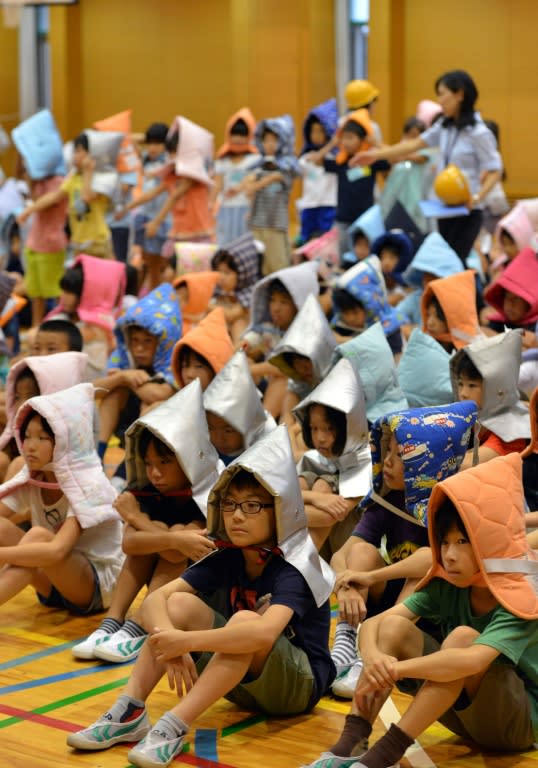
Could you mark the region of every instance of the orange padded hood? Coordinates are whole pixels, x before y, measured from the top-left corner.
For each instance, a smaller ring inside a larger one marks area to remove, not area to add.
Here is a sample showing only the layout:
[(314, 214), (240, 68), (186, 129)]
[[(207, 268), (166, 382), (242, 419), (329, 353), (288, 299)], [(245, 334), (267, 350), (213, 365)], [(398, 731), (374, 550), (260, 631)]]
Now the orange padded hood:
[[(252, 113), (248, 107), (243, 107), (231, 116), (226, 124), (225, 133), (225, 141), (215, 154), (219, 158), (229, 154), (248, 154), (246, 153), (258, 154), (259, 151), (254, 142), (254, 137), (256, 126), (256, 121)], [(241, 119), (246, 123), (248, 130), (248, 144), (241, 147), (239, 151), (230, 143), (231, 133), (232, 129), (236, 122)]]
[(421, 309), (423, 324), (422, 330), (426, 333), (427, 308), (434, 295), (440, 304), (445, 317), (449, 332), (438, 337), (438, 341), (451, 342), (457, 350), (464, 347), (481, 335), (476, 307), (476, 291), (475, 274), (473, 270), (466, 270), (463, 272), (433, 280), (427, 284), (421, 299)]
[(435, 540), (433, 533), (437, 511), (447, 497), (457, 509), (465, 527), (480, 569), (467, 586), (487, 586), (501, 605), (512, 614), (528, 620), (538, 619), (538, 554), (529, 547), (526, 535), (524, 501), (522, 482), (522, 458), (517, 454), (513, 453), (489, 461), (457, 474), (439, 483), (433, 488), (428, 507), (428, 533), (433, 555), (433, 566), (416, 588), (421, 589), (433, 578), (441, 578), (453, 583), (441, 562), (440, 548)]
[(180, 387), (184, 386), (179, 363), (181, 350), (183, 347), (187, 346), (206, 359), (216, 374), (221, 370), (232, 355), (234, 351), (232, 340), (228, 332), (223, 309), (218, 307), (205, 317), (197, 326), (193, 328), (176, 343), (172, 356), (172, 369), (176, 382)]
[(187, 287), (188, 291), (188, 302), (181, 307), (183, 322), (183, 336), (202, 320), (208, 308), (209, 302), (212, 296), (218, 280), (218, 273), (213, 271), (204, 271), (185, 274), (177, 278), (172, 282), (177, 291), (178, 286), (184, 283)]

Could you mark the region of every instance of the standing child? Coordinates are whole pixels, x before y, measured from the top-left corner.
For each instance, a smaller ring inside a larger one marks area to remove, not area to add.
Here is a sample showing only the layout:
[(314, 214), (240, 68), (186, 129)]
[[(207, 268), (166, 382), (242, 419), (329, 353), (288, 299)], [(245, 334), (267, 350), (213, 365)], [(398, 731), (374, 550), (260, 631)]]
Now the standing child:
[[(109, 605), (113, 589), (122, 564), (120, 520), (112, 505), (116, 494), (103, 471), (93, 444), (94, 397), (91, 384), (82, 384), (51, 395), (31, 398), (18, 412), (14, 432), (26, 466), (14, 477), (0, 488), (0, 529), (1, 533), (0, 562), (4, 567), (0, 574), (0, 605), (30, 585), (34, 586), (41, 603), (47, 606), (66, 609), (75, 614), (86, 615), (103, 610)], [(31, 528), (25, 533), (15, 524), (24, 520), (31, 521)]]
[[(143, 647), (125, 691), (106, 714), (91, 726), (68, 736), (68, 745), (83, 750), (103, 749), (122, 741), (143, 740), (129, 752), (128, 759), (136, 766), (167, 766), (182, 750), (186, 735), (198, 717), (223, 695), (244, 709), (276, 715), (307, 713), (327, 690), (335, 673), (327, 647), (330, 621), (329, 598), (333, 581), (328, 568), (321, 563), (308, 533), (289, 441), (284, 427), (280, 427), (243, 454), (224, 471), (209, 497), (208, 531), (218, 539), (219, 551), (191, 567), (180, 577), (149, 597), (145, 617), (147, 625), (152, 627), (151, 638)], [(180, 701), (151, 728), (144, 701), (167, 670), (179, 693), (187, 689)], [(218, 597), (221, 613), (212, 609)]]
[(251, 300), (254, 287), (260, 276), (260, 256), (252, 234), (247, 232), (233, 241), (224, 243), (212, 258), (212, 268), (219, 273), (218, 282), (214, 295), (213, 305), (217, 305), (223, 308), (229, 332), (236, 346), (248, 323)]
[[(462, 739), (490, 752), (519, 752), (530, 750), (538, 738), (538, 623), (537, 556), (526, 540), (520, 456), (502, 457), (446, 479), (433, 490), (428, 510), (428, 533), (434, 564), (413, 595), (367, 622), (361, 628), (360, 647), (365, 666), (355, 693), (355, 698), (342, 735), (349, 747), (341, 755), (359, 754), (353, 748), (371, 733), (372, 725), (394, 685), (415, 697), (399, 721), (353, 764), (357, 768), (387, 768), (397, 763), (414, 741), (437, 720)], [(418, 628), (415, 623), (420, 616), (439, 622), (442, 644)]]
[[(65, 229), (65, 221), (67, 213), (67, 198), (61, 197), (56, 204), (35, 213), (25, 244), (24, 254), (26, 295), (31, 299), (32, 313), (32, 326), (38, 326), (45, 314), (47, 299), (57, 299), (60, 293), (59, 281), (63, 273), (67, 240)], [(63, 184), (65, 171), (62, 142), (51, 114), (48, 110), (43, 110), (22, 123), (12, 133), (14, 142), (21, 156), (30, 181), (30, 196), (34, 202), (46, 194), (56, 194)], [(27, 217), (25, 212), (18, 220), (22, 224)]]
[(258, 149), (254, 143), (256, 123), (250, 109), (244, 107), (230, 117), (226, 125), (224, 144), (217, 150), (214, 174), (215, 185), (212, 192), (212, 199), (218, 207), (216, 218), (216, 240), (219, 248), (247, 233), (250, 201), (242, 189), (242, 185), (253, 165), (259, 158)]
[(250, 220), (250, 227), (255, 238), (261, 241), (265, 247), (261, 273), (266, 276), (288, 266), (290, 262), (290, 252), (288, 234), (289, 219), (288, 206), (290, 193), (294, 178), (299, 170), (294, 153), (295, 132), (293, 121), (290, 115), (283, 115), (278, 117), (265, 119), (258, 124), (256, 131), (256, 141), (262, 157), (253, 167), (252, 171), (243, 184), (248, 196), (252, 197), (252, 206)]
[(215, 545), (205, 536), (208, 492), (217, 478), (217, 456), (211, 445), (203, 412), (201, 390), (198, 383), (193, 383), (134, 423), (126, 433), (126, 448), (127, 490), (118, 497), (114, 504), (125, 524), (122, 545), (126, 556), (106, 617), (90, 636), (71, 649), (76, 658), (97, 658), (115, 663), (128, 661), (136, 657), (148, 634), (142, 624), (143, 606), (126, 621), (126, 613), (140, 589), (146, 584), (149, 594), (183, 573), (189, 560), (197, 560), (213, 550)]
[(307, 154), (318, 151), (332, 139), (337, 128), (338, 110), (336, 99), (332, 98), (313, 108), (308, 114), (303, 125), (304, 142), (299, 161), (299, 167), (303, 180), (303, 195), (297, 202), (301, 218), (301, 228), (300, 239), (304, 243), (330, 230), (333, 225), (336, 213), (337, 192), (336, 177), (309, 159)]

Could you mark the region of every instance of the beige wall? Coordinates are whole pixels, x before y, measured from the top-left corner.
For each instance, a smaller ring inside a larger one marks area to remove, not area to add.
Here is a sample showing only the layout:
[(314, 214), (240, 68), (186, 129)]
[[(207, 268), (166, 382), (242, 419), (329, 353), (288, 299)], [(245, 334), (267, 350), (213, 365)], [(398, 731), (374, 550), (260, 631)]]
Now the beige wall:
[(468, 70), (475, 80), (480, 93), (478, 105), (483, 117), (496, 120), (501, 128), (501, 148), (507, 172), (506, 190), (513, 196), (538, 196), (538, 152), (537, 148), (538, 102), (538, 58), (537, 54), (538, 2), (533, 0), (378, 0), (371, 3), (370, 78), (382, 89), (377, 118), (385, 130), (386, 140), (393, 141), (399, 138), (404, 119), (414, 113), (416, 105), (422, 98), (434, 98), (433, 84), (437, 76), (450, 69), (460, 68)]
[[(19, 107), (18, 84), (18, 30), (4, 27), (1, 8), (0, 11), (0, 122), (8, 133), (17, 125), (17, 119), (5, 119), (5, 116), (17, 115)], [(0, 156), (0, 163), (7, 174), (13, 173), (15, 169), (15, 153), (12, 149), (5, 154)]]
[(170, 121), (176, 114), (183, 114), (214, 132), (218, 146), (223, 137), (224, 124), (231, 113), (243, 105), (250, 106), (257, 118), (290, 112), (299, 127), (309, 107), (334, 95), (333, 0), (155, 0), (82, 0), (76, 8), (56, 8), (51, 11), (53, 55), (53, 89), (54, 111), (65, 137), (71, 136), (96, 120), (129, 107), (133, 108), (133, 129), (143, 131), (151, 121)]

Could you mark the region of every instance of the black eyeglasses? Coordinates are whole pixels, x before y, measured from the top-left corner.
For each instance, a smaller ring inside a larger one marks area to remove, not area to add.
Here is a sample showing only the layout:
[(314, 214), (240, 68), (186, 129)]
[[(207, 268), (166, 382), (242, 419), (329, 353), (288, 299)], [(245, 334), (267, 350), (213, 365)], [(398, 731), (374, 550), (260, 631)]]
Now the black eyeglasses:
[(231, 499), (222, 499), (220, 502), (220, 511), (225, 514), (233, 514), (237, 508), (240, 508), (243, 514), (248, 515), (255, 515), (260, 513), (263, 508), (274, 508), (274, 503), (262, 503), (254, 501), (249, 501), (237, 502)]

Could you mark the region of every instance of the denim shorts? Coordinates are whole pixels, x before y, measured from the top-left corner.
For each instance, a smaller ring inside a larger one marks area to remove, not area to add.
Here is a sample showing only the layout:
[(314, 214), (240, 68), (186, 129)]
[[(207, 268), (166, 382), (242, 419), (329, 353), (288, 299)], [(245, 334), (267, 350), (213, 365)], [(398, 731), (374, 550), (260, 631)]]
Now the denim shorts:
[(90, 562), (94, 577), (94, 592), (90, 603), (86, 608), (82, 608), (70, 602), (52, 585), (50, 593), (46, 598), (38, 592), (36, 593), (40, 603), (47, 607), (64, 609), (75, 615), (84, 616), (104, 611), (101, 593), (99, 577), (94, 565)]

